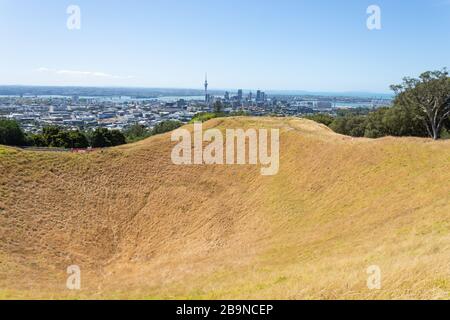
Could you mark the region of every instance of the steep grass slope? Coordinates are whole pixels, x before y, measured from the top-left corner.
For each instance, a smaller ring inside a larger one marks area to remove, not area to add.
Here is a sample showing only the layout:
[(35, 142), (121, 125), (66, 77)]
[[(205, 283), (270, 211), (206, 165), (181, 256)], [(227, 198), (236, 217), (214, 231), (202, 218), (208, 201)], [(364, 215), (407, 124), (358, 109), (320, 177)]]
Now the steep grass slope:
[[(173, 144), (168, 133), (135, 144), (84, 155), (31, 152), (0, 147), (0, 298), (242, 298), (309, 299), (450, 298), (450, 142), (410, 138), (354, 139), (338, 135), (311, 121), (297, 119), (257, 118), (228, 118), (209, 121), (205, 128), (280, 128), (280, 170), (277, 176), (261, 177), (258, 166), (174, 166), (170, 157)], [(81, 267), (82, 291), (66, 290), (66, 267), (76, 264)], [(372, 265), (380, 266), (382, 274), (382, 289), (368, 290), (366, 269)]]

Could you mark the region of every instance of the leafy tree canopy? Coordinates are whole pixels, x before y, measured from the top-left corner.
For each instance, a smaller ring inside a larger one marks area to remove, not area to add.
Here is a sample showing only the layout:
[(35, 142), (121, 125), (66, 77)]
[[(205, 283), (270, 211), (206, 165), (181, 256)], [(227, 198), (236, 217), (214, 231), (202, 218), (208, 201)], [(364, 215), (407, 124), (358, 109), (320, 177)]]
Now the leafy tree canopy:
[(24, 145), (26, 141), (24, 133), (17, 122), (13, 120), (0, 119), (0, 144), (12, 146), (20, 146)]
[(450, 79), (447, 69), (440, 71), (428, 71), (423, 73), (417, 78), (406, 77), (401, 84), (390, 86), (396, 94), (395, 104), (411, 109), (415, 112), (417, 117), (421, 120), (429, 136), (434, 139), (438, 139), (441, 137), (442, 129), (448, 125), (450, 114)]

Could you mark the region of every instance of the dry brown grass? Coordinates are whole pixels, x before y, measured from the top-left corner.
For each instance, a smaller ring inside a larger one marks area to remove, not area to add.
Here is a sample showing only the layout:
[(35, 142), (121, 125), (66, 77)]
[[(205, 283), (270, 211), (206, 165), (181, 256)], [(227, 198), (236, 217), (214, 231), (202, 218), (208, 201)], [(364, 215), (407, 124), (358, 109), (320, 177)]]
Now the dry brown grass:
[[(205, 126), (223, 128), (261, 127), (281, 129), (281, 165), (279, 174), (272, 177), (262, 177), (257, 166), (176, 166), (171, 164), (170, 155), (172, 146), (169, 133), (134, 144), (85, 155), (30, 152), (0, 147), (0, 298), (56, 298), (61, 299), (82, 298), (193, 298), (350, 299), (450, 299), (450, 141), (435, 142), (416, 138), (353, 139), (335, 134), (325, 127), (307, 120), (266, 118), (229, 118), (210, 121)], [(73, 292), (65, 289), (66, 267), (72, 264), (80, 265), (82, 272), (82, 291)], [(366, 285), (366, 267), (376, 264), (382, 268), (382, 290), (370, 291)]]

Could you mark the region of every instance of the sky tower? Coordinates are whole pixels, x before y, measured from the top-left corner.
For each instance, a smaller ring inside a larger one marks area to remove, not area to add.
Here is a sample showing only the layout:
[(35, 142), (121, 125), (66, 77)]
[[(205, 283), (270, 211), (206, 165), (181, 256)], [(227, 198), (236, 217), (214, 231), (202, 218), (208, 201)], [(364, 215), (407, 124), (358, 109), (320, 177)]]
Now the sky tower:
[(208, 92), (208, 88), (207, 73), (205, 75), (205, 81), (204, 85), (205, 89), (205, 103), (208, 103), (209, 99)]

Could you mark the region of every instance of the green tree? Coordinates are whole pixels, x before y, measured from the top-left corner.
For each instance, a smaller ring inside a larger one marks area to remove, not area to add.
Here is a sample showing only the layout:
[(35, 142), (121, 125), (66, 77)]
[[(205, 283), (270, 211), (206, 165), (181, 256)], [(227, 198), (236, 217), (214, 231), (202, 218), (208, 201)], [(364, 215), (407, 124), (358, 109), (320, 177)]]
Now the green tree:
[(331, 123), (336, 119), (332, 116), (327, 114), (321, 113), (317, 113), (319, 114), (310, 115), (303, 117), (305, 118), (323, 124), (330, 127)]
[(356, 108), (342, 109), (338, 109), (336, 113), (338, 117), (353, 116), (351, 115), (359, 116), (366, 115), (373, 111), (373, 109), (369, 108), (358, 107)]
[(404, 78), (402, 84), (390, 86), (396, 94), (395, 104), (410, 108), (415, 108), (420, 112), (420, 116), (429, 136), (435, 140), (439, 139), (443, 128), (450, 115), (450, 79), (447, 70), (439, 71), (429, 71), (422, 74), (417, 78)]
[(57, 126), (49, 126), (44, 128), (42, 134), (35, 134), (30, 137), (31, 144), (38, 147), (70, 148), (85, 148), (89, 146), (89, 144), (86, 133), (79, 130), (73, 131), (69, 131)]
[(182, 123), (178, 121), (168, 120), (169, 121), (164, 121), (160, 123), (159, 123), (153, 128), (152, 133), (153, 135), (160, 134), (172, 131), (182, 126), (183, 125)]
[(355, 137), (362, 137), (365, 135), (366, 123), (366, 117), (357, 115), (349, 115), (337, 118), (330, 124), (330, 128), (334, 131), (338, 133)]
[(30, 136), (30, 143), (32, 146), (41, 147), (47, 147), (46, 141), (43, 135), (41, 134), (34, 134)]
[(407, 107), (400, 105), (396, 105), (387, 109), (383, 116), (382, 120), (386, 130), (384, 135), (401, 136), (408, 136), (427, 137), (428, 135), (426, 128), (423, 124), (423, 120), (418, 109), (413, 107)]
[(126, 138), (124, 134), (121, 131), (117, 130), (112, 130), (110, 131), (109, 132), (109, 136), (108, 136), (111, 143), (111, 146), (117, 146), (121, 145), (126, 144)]
[(63, 131), (61, 127), (55, 126), (48, 126), (43, 128), (43, 132), (42, 135), (44, 139), (44, 143), (46, 147), (63, 148), (68, 147), (70, 144), (69, 136), (67, 132)]
[(25, 135), (18, 122), (14, 120), (0, 119), (0, 144), (14, 146), (23, 146), (26, 142)]
[(102, 148), (111, 146), (111, 142), (108, 138), (108, 129), (104, 128), (98, 128), (92, 133), (91, 142), (91, 146), (95, 148)]
[(88, 140), (85, 134), (80, 131), (76, 130), (78, 131), (70, 131), (68, 134), (69, 142), (69, 146), (65, 146), (67, 147), (74, 148), (86, 148), (90, 145), (89, 144)]
[(128, 142), (133, 142), (141, 140), (150, 136), (151, 132), (144, 126), (137, 124), (133, 125), (129, 128), (129, 129), (124, 132), (125, 136)]
[(126, 143), (126, 139), (122, 132), (118, 130), (109, 130), (106, 128), (98, 128), (92, 133), (91, 140), (91, 146), (95, 148), (100, 148), (116, 146), (121, 145)]

